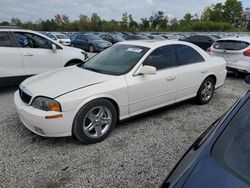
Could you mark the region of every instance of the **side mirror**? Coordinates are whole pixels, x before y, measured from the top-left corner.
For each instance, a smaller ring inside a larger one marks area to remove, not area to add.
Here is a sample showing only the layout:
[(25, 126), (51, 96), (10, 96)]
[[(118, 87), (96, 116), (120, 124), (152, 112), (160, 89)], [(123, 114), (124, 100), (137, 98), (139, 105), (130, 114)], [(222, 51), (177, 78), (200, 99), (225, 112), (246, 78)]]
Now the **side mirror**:
[(248, 84), (250, 84), (250, 75), (247, 75), (245, 78), (245, 82)]
[(136, 74), (137, 75), (143, 74), (144, 75), (151, 74), (153, 74), (151, 75), (156, 74), (156, 68), (152, 66), (150, 66), (144, 65), (146, 66), (142, 66), (138, 71)]
[(55, 44), (52, 44), (52, 49), (53, 53), (56, 53), (57, 52), (57, 48)]

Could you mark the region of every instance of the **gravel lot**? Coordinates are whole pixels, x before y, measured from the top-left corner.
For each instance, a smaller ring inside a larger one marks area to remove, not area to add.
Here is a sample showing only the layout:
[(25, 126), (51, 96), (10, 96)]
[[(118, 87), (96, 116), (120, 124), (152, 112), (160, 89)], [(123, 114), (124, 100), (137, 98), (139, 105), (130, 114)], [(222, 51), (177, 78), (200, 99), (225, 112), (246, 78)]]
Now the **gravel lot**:
[(0, 93), (0, 181), (0, 187), (113, 187), (158, 187), (174, 165), (180, 158), (185, 151), (198, 136), (214, 121), (227, 110), (240, 96), (246, 92), (249, 86), (242, 81), (242, 79), (232, 77), (228, 77), (224, 86), (220, 88), (216, 91), (213, 99), (208, 105), (200, 106), (196, 105), (192, 100), (172, 107), (159, 110), (133, 119), (119, 124), (114, 130), (109, 138), (100, 143), (92, 145), (83, 145), (75, 139), (70, 137), (64, 138), (43, 138), (32, 133), (23, 126), (18, 117), (13, 102), (13, 95), (17, 87), (13, 87), (1, 88)]

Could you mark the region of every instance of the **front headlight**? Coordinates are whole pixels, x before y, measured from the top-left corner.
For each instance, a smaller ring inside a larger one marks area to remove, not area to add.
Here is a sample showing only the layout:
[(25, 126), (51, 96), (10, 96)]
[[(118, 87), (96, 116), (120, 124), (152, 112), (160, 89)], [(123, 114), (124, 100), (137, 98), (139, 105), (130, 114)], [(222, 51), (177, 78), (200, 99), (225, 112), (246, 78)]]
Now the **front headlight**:
[(36, 97), (33, 101), (31, 105), (32, 107), (45, 111), (54, 111), (61, 112), (61, 107), (60, 103), (52, 99), (44, 97)]

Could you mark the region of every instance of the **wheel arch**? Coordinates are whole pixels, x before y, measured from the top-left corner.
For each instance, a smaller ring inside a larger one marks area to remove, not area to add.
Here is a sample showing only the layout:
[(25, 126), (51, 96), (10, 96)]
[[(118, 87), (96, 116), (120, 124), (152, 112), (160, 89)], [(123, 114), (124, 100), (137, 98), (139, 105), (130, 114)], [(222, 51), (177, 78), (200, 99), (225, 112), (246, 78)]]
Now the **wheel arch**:
[(114, 106), (116, 110), (117, 114), (117, 121), (121, 120), (120, 119), (120, 104), (116, 98), (112, 96), (108, 95), (99, 95), (97, 96), (93, 96), (88, 98), (83, 101), (78, 105), (74, 114), (75, 114), (76, 117), (76, 115), (79, 111), (82, 108), (87, 104), (90, 102), (94, 101), (95, 100), (104, 99), (110, 101)]
[(68, 61), (67, 62), (64, 66), (65, 67), (70, 66), (71, 63), (77, 63), (75, 64), (81, 63), (85, 63), (80, 59), (74, 58), (76, 59), (72, 59)]
[(211, 74), (207, 76), (206, 77), (203, 81), (203, 82), (208, 78), (210, 78), (214, 80), (214, 86), (216, 86), (217, 82), (217, 78), (215, 74)]

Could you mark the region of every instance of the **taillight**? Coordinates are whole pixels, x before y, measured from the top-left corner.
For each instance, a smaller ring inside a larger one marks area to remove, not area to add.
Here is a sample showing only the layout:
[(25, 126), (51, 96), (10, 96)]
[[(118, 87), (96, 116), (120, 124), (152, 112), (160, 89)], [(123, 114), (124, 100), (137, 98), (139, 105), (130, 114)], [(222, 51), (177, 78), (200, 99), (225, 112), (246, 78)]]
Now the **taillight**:
[(250, 49), (247, 50), (243, 52), (244, 56), (250, 56)]
[(208, 47), (210, 48), (206, 48), (208, 49), (205, 51), (210, 52), (211, 52), (211, 47)]

